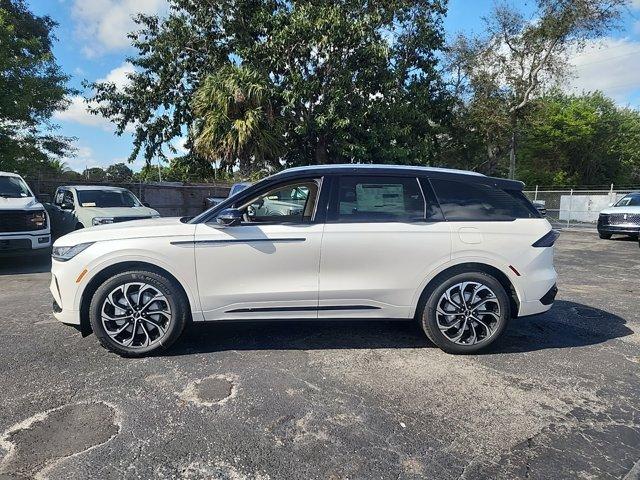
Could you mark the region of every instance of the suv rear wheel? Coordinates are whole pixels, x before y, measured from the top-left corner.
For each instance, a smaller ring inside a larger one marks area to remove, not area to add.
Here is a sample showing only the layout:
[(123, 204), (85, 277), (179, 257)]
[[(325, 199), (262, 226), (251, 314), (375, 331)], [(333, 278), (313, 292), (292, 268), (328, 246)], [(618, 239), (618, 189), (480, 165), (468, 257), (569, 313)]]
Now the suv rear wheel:
[(173, 281), (157, 273), (145, 271), (129, 271), (114, 276), (103, 283), (96, 291), (90, 304), (90, 321), (93, 330), (102, 345), (109, 350), (122, 356), (135, 357), (158, 352), (165, 349), (175, 342), (182, 332), (186, 323), (188, 311), (186, 300), (182, 291)]
[(446, 352), (456, 354), (474, 353), (493, 343), (503, 332), (511, 315), (509, 298), (502, 284), (492, 276), (483, 272), (470, 272), (455, 275), (447, 279), (432, 291), (425, 302), (421, 317), (421, 324), (426, 335), (433, 343)]

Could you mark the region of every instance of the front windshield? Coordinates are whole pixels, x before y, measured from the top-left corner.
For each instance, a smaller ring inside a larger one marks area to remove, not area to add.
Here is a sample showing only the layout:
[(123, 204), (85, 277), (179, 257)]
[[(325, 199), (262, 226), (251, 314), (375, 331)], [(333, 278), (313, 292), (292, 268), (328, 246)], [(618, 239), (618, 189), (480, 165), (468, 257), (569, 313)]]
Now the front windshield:
[(11, 198), (20, 198), (29, 197), (33, 196), (30, 191), (26, 184), (20, 177), (6, 176), (2, 176), (0, 179), (0, 197)]
[(621, 199), (615, 204), (616, 207), (631, 206), (640, 206), (640, 193), (633, 193), (625, 196)]
[(100, 208), (121, 207), (138, 207), (142, 205), (133, 194), (126, 190), (99, 190), (77, 190), (78, 201), (81, 207), (96, 207)]

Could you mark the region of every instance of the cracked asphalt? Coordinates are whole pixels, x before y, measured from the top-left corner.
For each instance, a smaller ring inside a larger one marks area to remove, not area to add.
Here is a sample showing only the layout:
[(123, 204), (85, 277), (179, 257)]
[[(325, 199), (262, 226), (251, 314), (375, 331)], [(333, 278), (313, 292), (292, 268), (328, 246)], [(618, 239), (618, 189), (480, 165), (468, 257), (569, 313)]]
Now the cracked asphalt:
[(143, 359), (122, 359), (101, 348), (93, 336), (82, 339), (76, 331), (56, 322), (50, 313), (49, 276), (47, 262), (32, 260), (26, 265), (0, 258), (0, 479), (40, 478), (63, 479), (158, 478), (227, 479), (494, 478), (560, 478), (640, 479), (640, 316), (638, 312), (640, 255), (637, 241), (601, 241), (594, 233), (564, 231), (558, 243), (556, 260), (560, 292), (551, 313), (512, 321), (502, 339), (483, 355), (451, 356), (432, 346), (412, 322), (391, 322), (207, 324), (194, 326), (166, 355)]

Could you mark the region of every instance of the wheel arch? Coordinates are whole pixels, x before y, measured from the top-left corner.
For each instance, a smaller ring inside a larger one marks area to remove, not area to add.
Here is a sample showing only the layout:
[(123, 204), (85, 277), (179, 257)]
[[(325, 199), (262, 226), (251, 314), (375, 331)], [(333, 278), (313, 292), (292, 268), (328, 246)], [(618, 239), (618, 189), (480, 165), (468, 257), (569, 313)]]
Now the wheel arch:
[(142, 261), (124, 261), (107, 266), (95, 274), (89, 281), (82, 292), (80, 300), (80, 331), (83, 337), (92, 333), (89, 317), (89, 312), (90, 304), (94, 294), (99, 287), (106, 279), (123, 272), (134, 270), (143, 270), (159, 274), (166, 277), (177, 286), (184, 297), (188, 309), (187, 316), (191, 319), (192, 311), (191, 300), (184, 287), (178, 279), (169, 271), (157, 265)]
[(517, 292), (513, 283), (506, 274), (495, 266), (480, 262), (465, 262), (450, 266), (441, 271), (431, 278), (422, 290), (414, 312), (414, 318), (418, 317), (430, 293), (442, 282), (447, 278), (461, 273), (480, 272), (486, 273), (496, 278), (505, 289), (510, 302), (511, 314), (513, 318), (517, 317), (520, 305), (520, 301)]

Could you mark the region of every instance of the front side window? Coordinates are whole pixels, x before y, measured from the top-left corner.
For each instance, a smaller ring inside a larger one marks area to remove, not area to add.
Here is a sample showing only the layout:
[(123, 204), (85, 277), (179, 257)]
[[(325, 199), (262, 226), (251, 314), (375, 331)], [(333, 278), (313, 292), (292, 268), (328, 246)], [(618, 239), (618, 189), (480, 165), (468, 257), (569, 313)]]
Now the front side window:
[(100, 208), (121, 207), (138, 207), (142, 205), (133, 194), (126, 190), (99, 190), (77, 190), (78, 201), (81, 207), (96, 207)]
[(509, 221), (518, 218), (538, 218), (539, 216), (534, 207), (528, 205), (527, 201), (521, 193), (517, 191), (503, 190), (499, 188), (483, 184), (437, 179), (430, 179), (446, 220), (451, 221)]
[(311, 180), (306, 180), (279, 186), (257, 196), (239, 207), (242, 212), (246, 223), (303, 223), (310, 222), (313, 216), (318, 194), (318, 182)]
[(22, 179), (18, 177), (8, 176), (2, 176), (0, 179), (0, 197), (11, 198), (21, 198), (28, 197), (32, 196), (26, 184)]
[(329, 219), (333, 221), (344, 222), (407, 222), (425, 220), (425, 202), (417, 179), (412, 177), (350, 176), (343, 176), (336, 179), (337, 184), (334, 188), (334, 192)]

